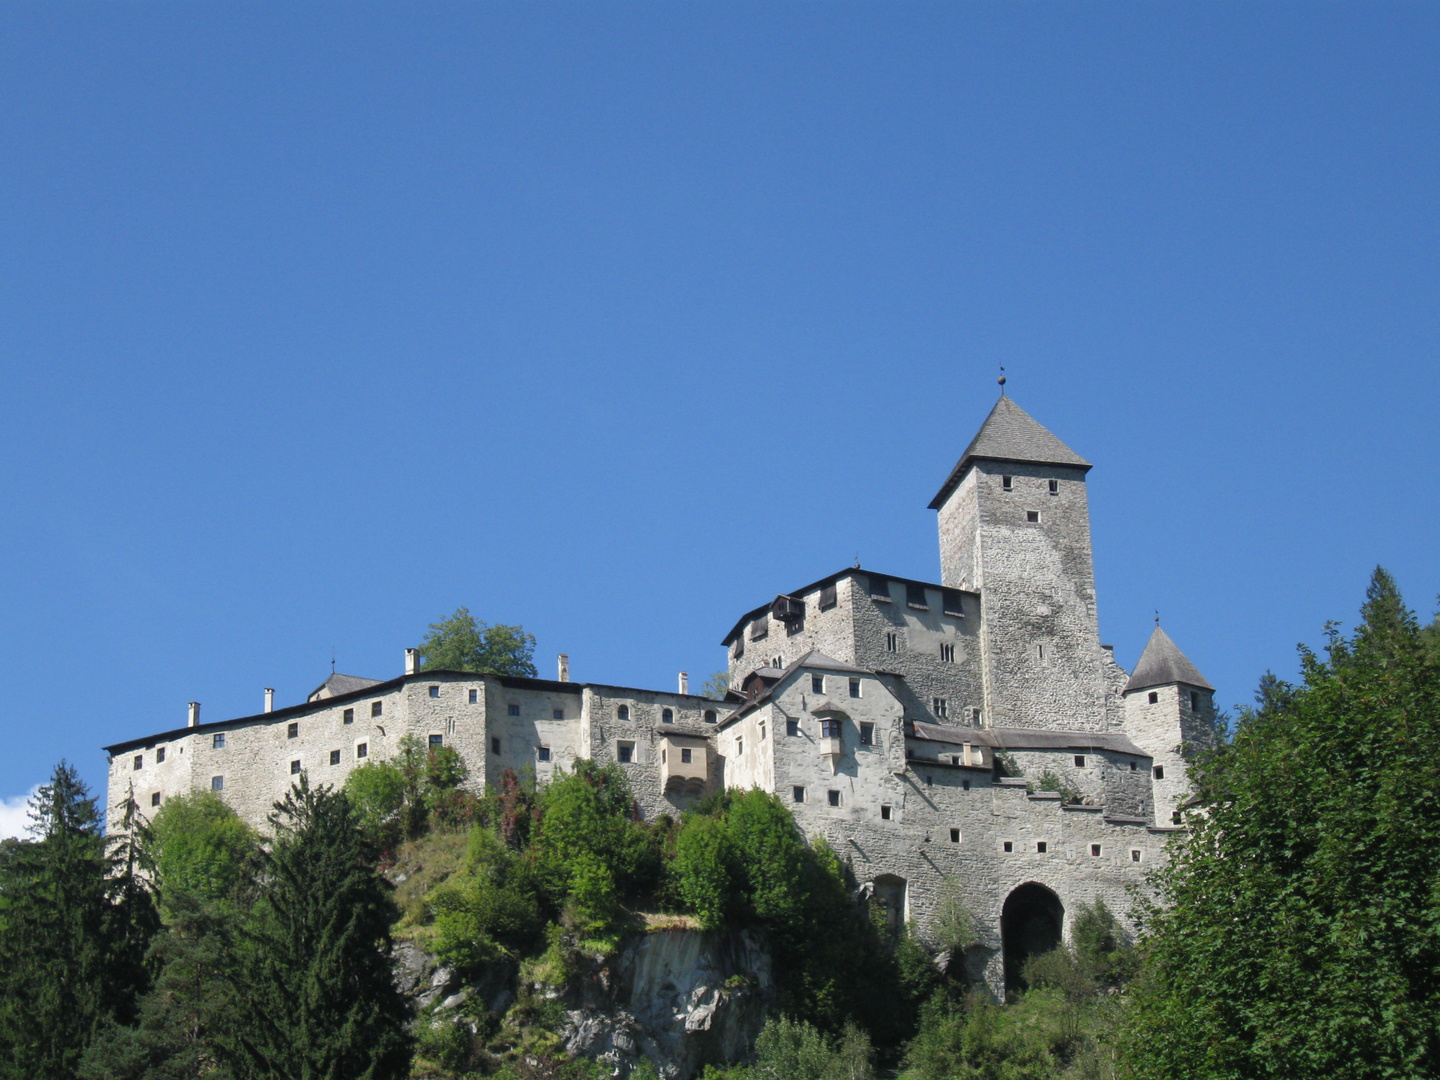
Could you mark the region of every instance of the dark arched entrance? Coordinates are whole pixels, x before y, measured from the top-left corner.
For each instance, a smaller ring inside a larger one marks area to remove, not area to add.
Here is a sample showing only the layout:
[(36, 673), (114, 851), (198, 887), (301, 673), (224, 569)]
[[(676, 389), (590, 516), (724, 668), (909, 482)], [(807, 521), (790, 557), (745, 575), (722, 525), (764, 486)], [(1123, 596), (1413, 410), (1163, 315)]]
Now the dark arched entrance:
[(1054, 892), (1039, 883), (1029, 882), (1018, 887), (1007, 897), (1002, 910), (1002, 936), (1006, 992), (1017, 991), (1026, 988), (1021, 972), (1028, 957), (1054, 950), (1061, 942), (1064, 912), (1062, 903)]

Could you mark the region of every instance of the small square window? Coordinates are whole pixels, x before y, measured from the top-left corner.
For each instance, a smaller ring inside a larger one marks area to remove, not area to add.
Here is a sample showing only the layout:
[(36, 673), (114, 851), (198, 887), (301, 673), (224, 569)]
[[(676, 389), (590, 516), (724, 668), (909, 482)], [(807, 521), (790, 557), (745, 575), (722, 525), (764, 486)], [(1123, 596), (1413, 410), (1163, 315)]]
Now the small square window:
[(343, 724), (349, 725), (354, 722), (354, 708), (346, 708), (343, 713)]
[(1084, 755), (1075, 755), (1073, 759), (1075, 767), (1080, 768), (1084, 768), (1086, 763), (1086, 759)]
[(552, 710), (552, 716), (554, 720), (564, 720), (564, 712), (563, 708), (556, 708)]
[(1013, 490), (1013, 477), (1008, 475), (1002, 475), (1002, 491), (1009, 492)]
[(1026, 519), (1027, 523), (1038, 523), (1040, 520), (1040, 512), (1032, 510), (1026, 512)]
[(630, 710), (628, 705), (623, 704), (618, 706), (617, 711), (617, 719), (624, 721), (628, 721), (630, 718)]
[(143, 755), (136, 755), (133, 760), (133, 770), (139, 770), (143, 768)]
[(1036, 848), (1037, 853), (1046, 853), (1048, 849), (1047, 841), (1037, 841)]
[(543, 762), (547, 762), (551, 760), (551, 749), (547, 746), (542, 745), (537, 748), (537, 760)]
[(218, 732), (213, 735), (212, 744), (212, 749), (220, 749), (225, 747), (226, 743), (226, 736), (224, 732)]
[(794, 786), (792, 789), (792, 801), (795, 803), (803, 803), (805, 800), (805, 788), (802, 786)]
[(1164, 766), (1154, 766), (1153, 772), (1154, 774), (1154, 779), (1159, 780), (1164, 780)]
[(158, 747), (155, 752), (155, 760), (157, 764), (162, 763), (166, 760), (166, 747)]
[(841, 803), (840, 799), (841, 793), (837, 790), (832, 789), (827, 792), (828, 805), (832, 807), (839, 807)]
[(874, 746), (874, 723), (860, 723), (860, 744), (867, 746)]
[(339, 749), (330, 751), (329, 762), (332, 767), (341, 764), (341, 752)]
[(368, 755), (368, 744), (363, 742), (356, 745), (356, 759), (365, 759)]
[(1132, 862), (1138, 863), (1142, 861), (1142, 852), (1138, 849), (1131, 849), (1131, 856)]
[(861, 698), (861, 680), (858, 678), (849, 678), (849, 698)]
[(941, 643), (939, 647), (939, 654), (942, 662), (953, 663), (955, 659), (955, 645), (948, 643)]
[[(674, 722), (674, 711), (670, 708), (666, 708), (662, 710), (662, 723), (669, 724)], [(557, 720), (561, 717), (557, 716)]]
[(982, 717), (982, 710), (979, 708), (973, 708), (970, 710), (972, 723), (977, 725), (981, 723)]
[(960, 829), (956, 828), (952, 828), (949, 830), (950, 834), (950, 842), (959, 844), (961, 836)]
[(440, 695), (440, 689), (439, 685), (429, 685), (429, 696), (433, 698), (438, 698)]
[(688, 764), (692, 763), (693, 751), (689, 748), (681, 748), (681, 763)]
[(513, 717), (518, 717), (520, 714), (520, 705), (511, 703), (507, 707), (507, 715)]
[(478, 704), (478, 689), (474, 688), (470, 688), (468, 691), (468, 704)]
[(1147, 698), (1149, 704), (1157, 704), (1159, 700), (1158, 692), (1152, 691), (1148, 693)]
[(443, 734), (430, 734), (428, 737), (428, 746), (431, 750), (443, 747)]
[(893, 653), (899, 651), (899, 634), (896, 632), (887, 632), (886, 637), (886, 647), (887, 651)]
[(298, 775), (301, 771), (301, 761), (297, 759), (290, 762), (290, 775)]
[(1090, 853), (1092, 857), (1099, 857), (1102, 853), (1102, 846), (1099, 844), (1092, 844), (1090, 847)]
[(150, 805), (153, 807), (157, 807), (161, 805), (161, 792), (154, 792), (151, 797), (151, 801)]
[(703, 719), (705, 723), (713, 724), (717, 722), (717, 713), (713, 710), (705, 710), (703, 714)]
[(1052, 479), (1054, 478), (1048, 480), (1048, 492), (1052, 495), (1058, 495), (1059, 489), (1058, 479)]
[(1006, 853), (1013, 853), (1013, 842), (1008, 840), (1003, 842), (1003, 851)]
[(882, 820), (892, 820), (892, 807), (887, 804), (882, 804), (881, 808), (881, 816)]
[(224, 780), (223, 776), (212, 776), (211, 781), (211, 791), (221, 791), (224, 787)]
[(619, 763), (632, 763), (634, 754), (634, 744), (630, 742), (620, 742), (617, 746), (617, 755)]
[(799, 721), (795, 719), (787, 719), (786, 724), (786, 732), (788, 737), (795, 737), (799, 735)]
[(497, 754), (501, 753), (501, 739), (498, 737), (492, 737), (490, 741), (491, 751), (492, 753)]
[(287, 739), (294, 739), (298, 737), (298, 722), (293, 722), (287, 725)]
[(371, 703), (370, 714), (372, 718), (381, 717), (383, 714), (383, 702), (378, 700)]
[(811, 675), (811, 689), (813, 693), (819, 694), (824, 692), (824, 677), (820, 675)]

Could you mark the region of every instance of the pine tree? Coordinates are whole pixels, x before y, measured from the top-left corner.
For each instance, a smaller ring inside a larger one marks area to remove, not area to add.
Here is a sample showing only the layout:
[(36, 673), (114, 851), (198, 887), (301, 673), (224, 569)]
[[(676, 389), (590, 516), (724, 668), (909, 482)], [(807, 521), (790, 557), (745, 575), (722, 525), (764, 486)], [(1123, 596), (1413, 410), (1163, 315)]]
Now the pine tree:
[(239, 1076), (281, 1080), (389, 1080), (407, 1075), (413, 1043), (406, 1029), (410, 1007), (395, 985), (390, 957), (389, 927), (398, 914), (383, 879), (378, 875), (348, 799), (328, 786), (311, 789), (304, 775), (269, 816), (276, 838), (262, 862), (264, 895), (245, 928), (240, 971), (242, 1005), (230, 1050)]

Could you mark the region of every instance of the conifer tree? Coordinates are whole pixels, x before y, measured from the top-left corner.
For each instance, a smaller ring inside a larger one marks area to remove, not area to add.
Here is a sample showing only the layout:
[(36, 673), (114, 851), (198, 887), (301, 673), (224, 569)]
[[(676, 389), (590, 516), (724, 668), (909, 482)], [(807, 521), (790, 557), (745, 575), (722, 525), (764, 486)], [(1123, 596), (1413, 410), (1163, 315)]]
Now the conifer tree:
[(304, 773), (269, 818), (276, 838), (262, 862), (263, 896), (244, 930), (240, 974), (242, 1004), (229, 1050), (239, 1076), (280, 1080), (389, 1080), (407, 1075), (413, 1044), (406, 1028), (411, 1009), (393, 981), (389, 927), (398, 914), (346, 797), (327, 786), (311, 789)]

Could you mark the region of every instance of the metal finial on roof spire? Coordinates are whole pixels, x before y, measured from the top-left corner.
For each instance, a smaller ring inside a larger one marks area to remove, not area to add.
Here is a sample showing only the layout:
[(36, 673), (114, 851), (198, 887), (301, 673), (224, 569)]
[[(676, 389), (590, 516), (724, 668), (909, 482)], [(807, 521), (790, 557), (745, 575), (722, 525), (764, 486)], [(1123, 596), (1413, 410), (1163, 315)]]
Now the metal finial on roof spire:
[(1006, 377), (1004, 373), (1005, 370), (1004, 365), (1000, 365), (1000, 374), (997, 381), (1001, 389), (1001, 396), (1005, 397), (1005, 391)]
[(1157, 608), (1155, 612), (1154, 620), (1157, 627), (1160, 625), (1160, 617)]
[(335, 672), (336, 663), (335, 656), (335, 651), (332, 646), (332, 674), (336, 673)]

